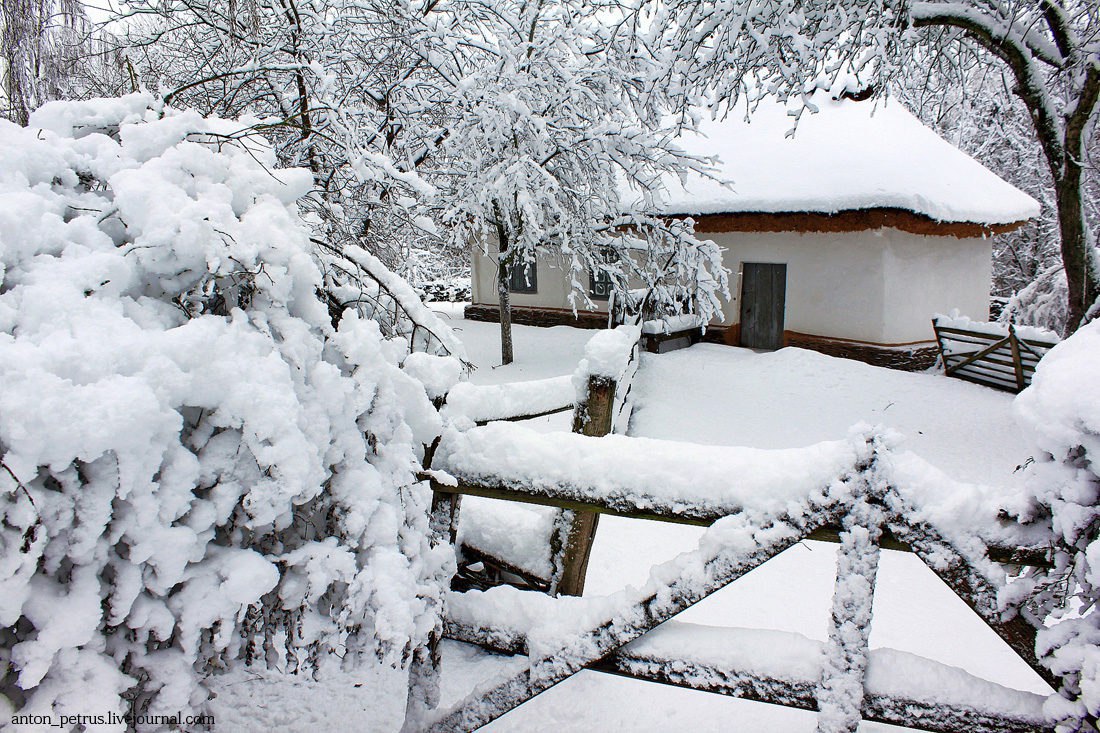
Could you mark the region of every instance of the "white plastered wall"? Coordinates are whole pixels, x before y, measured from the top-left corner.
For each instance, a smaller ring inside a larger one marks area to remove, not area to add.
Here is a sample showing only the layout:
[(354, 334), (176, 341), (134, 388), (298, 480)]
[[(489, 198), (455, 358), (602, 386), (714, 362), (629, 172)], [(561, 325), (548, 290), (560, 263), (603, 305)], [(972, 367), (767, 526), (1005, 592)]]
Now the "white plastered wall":
[[(512, 292), (510, 299), (512, 306), (572, 309), (568, 299), (571, 290), (568, 270), (552, 257), (540, 257), (537, 262), (537, 292), (532, 294)], [(473, 304), (498, 305), (497, 284), (497, 251), (495, 242), (490, 245), (490, 252), (488, 256), (478, 247), (473, 248), (471, 282), (472, 289), (471, 296)], [(578, 295), (577, 309), (583, 311), (607, 311), (607, 301), (593, 301), (594, 305), (586, 305)]]
[(883, 256), (885, 232), (881, 230), (843, 233), (738, 232), (703, 235), (725, 248), (724, 261), (731, 272), (730, 288), (733, 299), (726, 309), (725, 324), (738, 323), (740, 314), (741, 269), (744, 262), (787, 264), (784, 330), (808, 334), (882, 343), (886, 330), (883, 323), (885, 280)]
[(891, 238), (885, 253), (887, 306), (885, 321), (888, 327), (887, 337), (894, 342), (932, 338), (930, 320), (937, 313), (948, 313), (954, 308), (974, 320), (983, 321), (988, 319), (992, 274), (992, 240), (987, 238), (921, 237), (905, 235)]
[[(724, 306), (726, 326), (740, 321), (740, 270), (743, 262), (786, 263), (787, 281), (784, 330), (811, 335), (855, 340), (878, 344), (905, 344), (933, 339), (930, 322), (935, 313), (957, 308), (975, 320), (987, 318), (991, 276), (991, 243), (989, 239), (922, 236), (892, 229), (836, 233), (752, 232), (702, 233), (725, 249), (724, 262), (729, 270), (732, 301)], [(538, 294), (512, 293), (512, 305), (530, 307), (569, 308), (567, 272), (546, 258), (538, 262)], [(472, 273), (472, 300), (478, 304), (497, 305), (495, 253), (488, 257), (475, 248)], [(597, 301), (596, 308), (606, 310), (606, 304)]]
[(771, 262), (788, 264), (784, 330), (807, 334), (885, 344), (903, 344), (933, 339), (930, 321), (934, 314), (956, 308), (978, 321), (987, 318), (991, 276), (991, 243), (989, 239), (918, 235), (890, 228), (855, 232), (829, 233), (786, 233), (742, 232), (707, 235), (726, 249), (724, 260), (731, 273), (731, 291), (735, 299), (726, 311), (726, 324), (739, 321), (740, 271), (743, 262)]

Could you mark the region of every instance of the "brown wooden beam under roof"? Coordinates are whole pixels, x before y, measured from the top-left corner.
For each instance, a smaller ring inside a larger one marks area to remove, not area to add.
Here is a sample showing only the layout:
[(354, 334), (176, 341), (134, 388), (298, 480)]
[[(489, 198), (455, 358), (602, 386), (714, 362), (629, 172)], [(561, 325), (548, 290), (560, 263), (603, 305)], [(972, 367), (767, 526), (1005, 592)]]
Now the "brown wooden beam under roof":
[(1028, 222), (1020, 221), (1004, 224), (986, 224), (971, 222), (952, 222), (938, 221), (928, 216), (899, 208), (879, 207), (875, 208), (843, 210), (835, 213), (815, 212), (740, 212), (717, 214), (689, 215), (696, 220), (695, 231), (701, 233), (744, 232), (823, 232), (836, 233), (891, 228), (920, 235), (966, 238), (984, 237), (1013, 231)]

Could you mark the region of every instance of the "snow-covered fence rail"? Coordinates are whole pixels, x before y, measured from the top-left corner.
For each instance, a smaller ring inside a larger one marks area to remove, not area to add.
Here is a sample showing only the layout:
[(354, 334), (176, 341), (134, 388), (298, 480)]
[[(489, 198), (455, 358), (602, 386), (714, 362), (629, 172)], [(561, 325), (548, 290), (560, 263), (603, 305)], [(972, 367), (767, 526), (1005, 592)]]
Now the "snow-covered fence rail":
[(519, 421), (541, 417), (574, 409), (575, 395), (572, 377), (568, 375), (554, 378), (492, 385), (475, 385), (466, 381), (456, 384), (447, 395), (443, 410), (445, 415), (451, 417), (463, 416), (480, 425), (493, 421)]
[[(850, 441), (832, 441), (796, 449), (762, 449), (720, 446), (612, 435), (596, 440), (576, 433), (540, 433), (521, 425), (500, 423), (447, 434), (437, 449), (430, 478), (436, 492), (484, 497), (570, 510), (707, 527), (725, 516), (737, 513), (764, 492), (778, 503), (825, 485), (855, 463), (855, 454)], [(1047, 566), (1046, 547), (1008, 546), (999, 540), (984, 540), (991, 560), (1005, 564)], [(909, 546), (896, 538), (887, 527), (879, 540), (885, 549), (910, 551)], [(838, 526), (825, 526), (813, 533), (810, 539), (838, 542)], [(682, 470), (685, 464), (693, 466), (690, 477)]]
[(1037, 329), (1008, 324), (972, 322), (966, 319), (937, 316), (932, 322), (943, 361), (946, 375), (1002, 390), (1019, 392), (1029, 385), (1037, 363), (1058, 342), (1055, 334)]
[[(856, 449), (850, 441), (832, 441), (797, 449), (771, 450), (702, 445), (673, 441), (610, 435), (598, 439), (574, 433), (540, 433), (516, 423), (494, 423), (469, 430), (448, 432), (438, 446), (433, 462), (434, 487), (437, 492), (475, 495), (639, 518), (708, 526), (723, 517), (740, 512), (767, 496), (776, 506), (828, 485), (857, 462)], [(690, 473), (683, 471), (685, 464), (694, 467)], [(443, 473), (451, 478), (440, 480)]]
[[(825, 644), (796, 633), (771, 630), (707, 626), (671, 620), (591, 665), (586, 669), (642, 680), (811, 711), (818, 711), (817, 688), (821, 680)], [(958, 668), (895, 649), (881, 648), (869, 651), (861, 714), (863, 720), (940, 733), (1029, 733), (1051, 730), (1042, 710), (1044, 696), (1012, 689), (977, 677)], [(505, 655), (529, 655), (527, 638), (522, 631), (499, 625), (489, 628), (476, 628), (449, 620), (444, 627), (446, 637)]]
[[(574, 434), (537, 434), (518, 425), (499, 423), (462, 432), (451, 430), (440, 443), (430, 476), (439, 495), (466, 493), (637, 517), (711, 525), (696, 550), (654, 569), (646, 586), (604, 598), (556, 598), (506, 587), (449, 597), (445, 631), (449, 637), (528, 658), (528, 667), (489, 688), (476, 690), (448, 712), (427, 714), (422, 705), (413, 725), (436, 731), (473, 730), (585, 668), (819, 711), (819, 733), (851, 733), (862, 718), (934, 731), (1051, 731), (1054, 725), (1043, 713), (1043, 697), (1006, 689), (931, 661), (887, 650), (867, 650), (877, 553), (887, 543), (914, 552), (1047, 682), (1057, 689), (1062, 682), (1035, 657), (1038, 622), (1023, 612), (1007, 614), (997, 598), (1007, 582), (980, 535), (954, 524), (944, 533), (920, 501), (920, 490), (896, 485), (906, 481), (876, 434), (857, 434), (848, 440), (778, 451), (706, 446), (618, 436), (595, 438)], [(744, 645), (684, 644), (677, 656), (657, 642), (637, 641), (666, 620), (799, 541), (837, 531), (841, 543), (832, 632), (828, 644), (806, 641), (814, 653), (789, 669), (738, 656)], [(686, 461), (695, 467), (689, 480), (681, 470)], [(1004, 527), (992, 527), (988, 534), (1005, 538)], [(1017, 562), (1028, 553), (1003, 551)]]

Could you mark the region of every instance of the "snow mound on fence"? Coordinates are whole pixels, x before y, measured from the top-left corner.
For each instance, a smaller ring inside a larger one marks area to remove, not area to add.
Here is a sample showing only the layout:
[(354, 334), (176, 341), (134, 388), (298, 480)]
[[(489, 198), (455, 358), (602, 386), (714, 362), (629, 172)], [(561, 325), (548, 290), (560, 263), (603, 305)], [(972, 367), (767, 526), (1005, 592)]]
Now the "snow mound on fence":
[(211, 671), (260, 660), (289, 671), (315, 671), (324, 660), (371, 650), (396, 663), (436, 625), (441, 583), (454, 563), (449, 548), (430, 548), (427, 525), (428, 489), (414, 480), (422, 449), (441, 429), (423, 386), (397, 366), (406, 354), (383, 339), (376, 324), (347, 311), (337, 330), (317, 292), (323, 281), (294, 202), (312, 183), (307, 170), (275, 170), (274, 152), (243, 123), (158, 108), (150, 96), (138, 94), (120, 99), (46, 105), (25, 129), (0, 120), (0, 577), (0, 635), (11, 672), (0, 707), (42, 714), (127, 713), (130, 698), (149, 701), (148, 713), (195, 711), (207, 697), (201, 681)]
[(517, 423), (495, 423), (465, 431), (447, 429), (437, 450), (432, 465), (467, 483), (511, 488), (540, 487), (576, 501), (598, 501), (680, 514), (701, 506), (718, 516), (740, 510), (780, 512), (819, 492), (844, 475), (859, 461), (863, 444), (858, 439), (824, 442), (803, 448), (773, 450), (705, 445), (614, 435), (596, 439), (572, 433), (539, 433)]

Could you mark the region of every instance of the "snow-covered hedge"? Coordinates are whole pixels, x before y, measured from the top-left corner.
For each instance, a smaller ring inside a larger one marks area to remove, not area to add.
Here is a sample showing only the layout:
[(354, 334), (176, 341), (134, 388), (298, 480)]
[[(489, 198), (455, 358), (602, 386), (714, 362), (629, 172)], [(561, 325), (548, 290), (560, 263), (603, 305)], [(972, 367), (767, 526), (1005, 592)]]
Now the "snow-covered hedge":
[(1027, 477), (1028, 492), (1021, 506), (1014, 508), (1023, 521), (1043, 527), (1055, 551), (1053, 569), (1034, 573), (1009, 586), (1010, 600), (1044, 620), (1048, 627), (1039, 634), (1037, 650), (1054, 672), (1068, 680), (1065, 688), (1048, 702), (1048, 713), (1064, 722), (1060, 729), (1076, 731), (1087, 716), (1100, 717), (1100, 615), (1093, 606), (1100, 600), (1100, 390), (1096, 369), (1100, 352), (1100, 322), (1092, 322), (1049, 351), (1037, 367), (1031, 387), (1020, 394), (1015, 405), (1018, 416), (1034, 438), (1036, 452)]
[(238, 123), (155, 107), (150, 97), (135, 94), (121, 99), (46, 105), (25, 129), (0, 120), (0, 660), (0, 708), (58, 715), (196, 710), (207, 697), (201, 680), (211, 672), (258, 659), (286, 671), (314, 671), (327, 659), (366, 649), (398, 663), (435, 626), (442, 581), (453, 562), (449, 548), (428, 545), (426, 486), (414, 482), (423, 446), (440, 431), (439, 419), (420, 383), (399, 368), (408, 345), (382, 337), (376, 324), (347, 311), (336, 330), (318, 291), (322, 278), (294, 202), (311, 184), (305, 170), (275, 170), (272, 151)]

